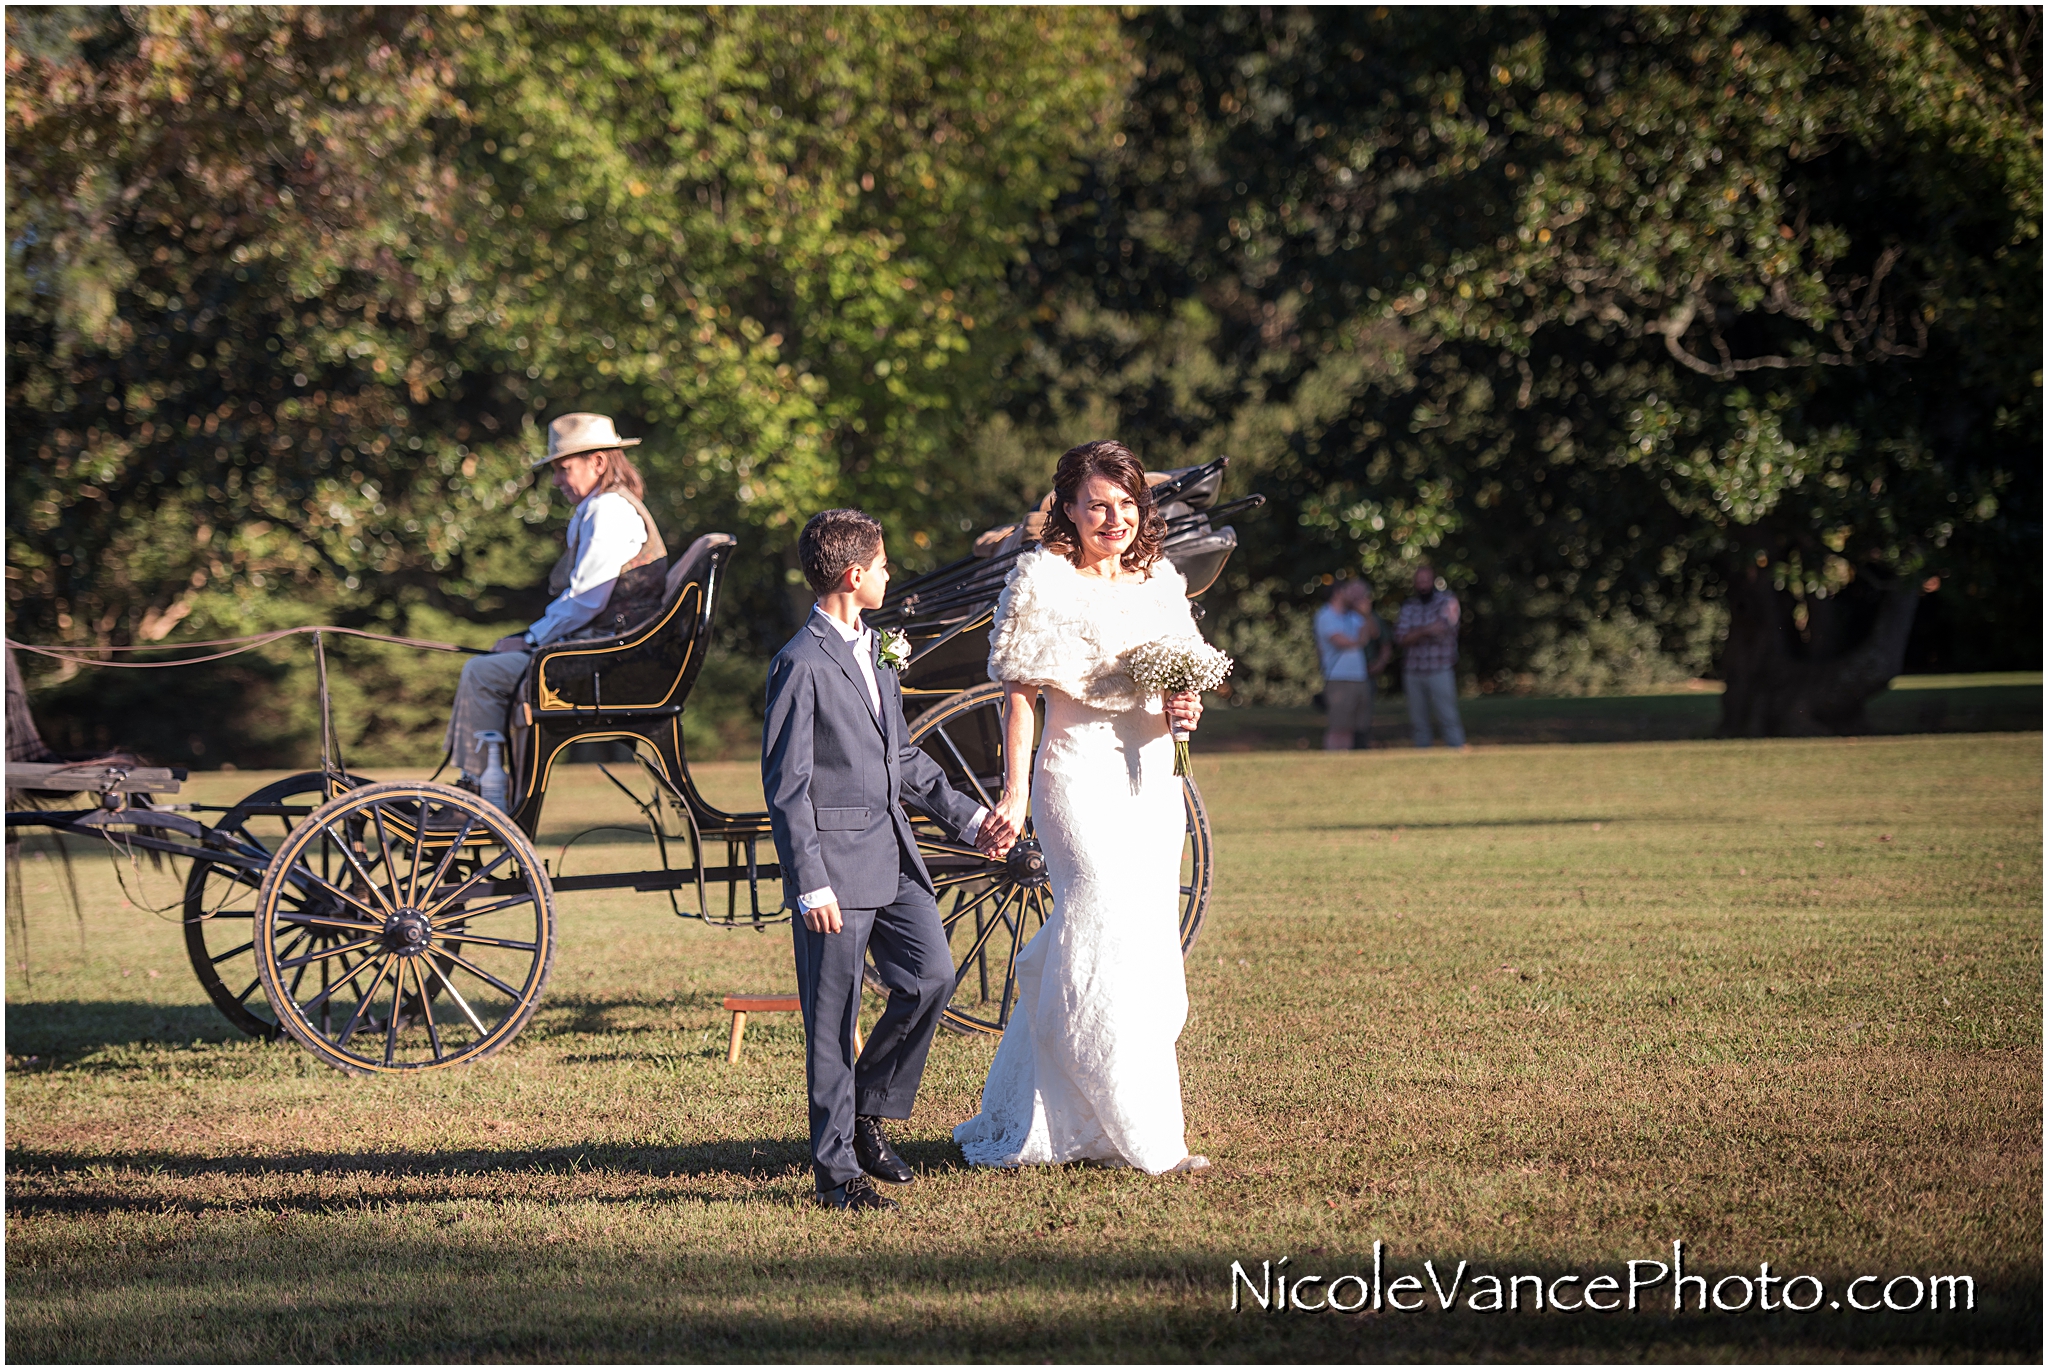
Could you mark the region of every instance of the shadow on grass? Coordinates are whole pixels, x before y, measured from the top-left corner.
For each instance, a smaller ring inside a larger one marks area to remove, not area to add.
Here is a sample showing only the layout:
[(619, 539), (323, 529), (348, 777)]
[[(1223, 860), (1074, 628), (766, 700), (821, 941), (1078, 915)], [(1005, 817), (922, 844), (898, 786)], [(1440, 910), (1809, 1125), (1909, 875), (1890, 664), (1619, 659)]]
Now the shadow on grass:
[[(207, 1157), (172, 1151), (127, 1151), (111, 1154), (17, 1147), (6, 1154), (8, 1215), (236, 1211), (258, 1203), (265, 1209), (328, 1212), (336, 1206), (335, 1195), (318, 1193), (251, 1198), (245, 1191), (214, 1198), (173, 1197), (162, 1191), (161, 1183), (202, 1179), (275, 1180), (297, 1185), (310, 1178), (351, 1182), (349, 1202), (378, 1202), (373, 1193), (381, 1186), (394, 1187), (383, 1203), (410, 1204), (477, 1197), (479, 1177), (583, 1179), (601, 1173), (609, 1182), (605, 1195), (575, 1194), (575, 1198), (615, 1202), (653, 1196), (620, 1191), (620, 1182), (685, 1180), (713, 1175), (763, 1181), (811, 1173), (807, 1138), (785, 1136), (729, 1139), (674, 1147), (586, 1144), (521, 1148), (458, 1147), (429, 1151), (299, 1151), (280, 1155)], [(910, 1165), (926, 1177), (967, 1169), (953, 1142), (902, 1140), (897, 1148)], [(151, 1177), (148, 1187), (78, 1185), (72, 1178), (91, 1169)], [(762, 1193), (759, 1202), (786, 1205), (785, 1193)], [(465, 1182), (442, 1189), (418, 1183), (435, 1179)], [(662, 1187), (659, 1197), (674, 1197), (673, 1187)]]
[(16, 1059), (33, 1053), (50, 1059), (72, 1059), (112, 1047), (152, 1044), (221, 1044), (251, 1040), (210, 1005), (173, 1005), (125, 1000), (8, 1001), (5, 1013), (8, 1053)]
[[(1617, 823), (1622, 821), (1612, 816), (1595, 814), (1580, 816), (1465, 821), (1419, 822), (1375, 820), (1355, 822), (1296, 822), (1271, 831), (1376, 831), (1390, 834), (1399, 831), (1451, 831), (1557, 827), (1574, 827)], [(1650, 822), (1695, 825), (1694, 820), (1651, 818)], [(1241, 832), (1253, 830), (1245, 827), (1232, 827), (1228, 831)]]
[[(6, 1352), (13, 1360), (536, 1360), (971, 1359), (1317, 1361), (1394, 1360), (2038, 1359), (2041, 1301), (2037, 1271), (1978, 1274), (1974, 1309), (1939, 1313), (1673, 1314), (1667, 1285), (1638, 1312), (1477, 1312), (1427, 1301), (1423, 1312), (1341, 1314), (1230, 1309), (1231, 1260), (1258, 1261), (1249, 1251), (1087, 1249), (995, 1234), (999, 1252), (953, 1239), (889, 1250), (889, 1216), (835, 1215), (864, 1251), (767, 1255), (700, 1239), (660, 1246), (494, 1241), (491, 1234), (379, 1227), (374, 1239), (290, 1220), (238, 1232), (227, 1268), (178, 1250), (122, 1250), (62, 1277), (31, 1264), (10, 1268)], [(1564, 1267), (1471, 1260), (1475, 1267), (1554, 1280)], [(1370, 1254), (1317, 1258), (1312, 1267), (1328, 1274), (1370, 1270)]]

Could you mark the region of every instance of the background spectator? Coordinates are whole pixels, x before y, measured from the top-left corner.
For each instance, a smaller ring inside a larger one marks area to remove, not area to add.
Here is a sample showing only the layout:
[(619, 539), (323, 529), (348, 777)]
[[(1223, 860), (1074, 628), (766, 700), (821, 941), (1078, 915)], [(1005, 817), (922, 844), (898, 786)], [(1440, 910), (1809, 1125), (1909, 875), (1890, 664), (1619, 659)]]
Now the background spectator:
[(1373, 704), (1372, 676), (1384, 668), (1393, 651), (1389, 634), (1373, 610), (1370, 588), (1361, 580), (1348, 576), (1335, 584), (1325, 605), (1316, 612), (1314, 623), (1328, 713), (1324, 745), (1326, 751), (1342, 751), (1366, 745)]
[(1460, 614), (1458, 601), (1426, 563), (1415, 570), (1413, 596), (1402, 605), (1396, 628), (1396, 642), (1404, 651), (1403, 676), (1415, 746), (1425, 748), (1432, 745), (1431, 716), (1446, 746), (1462, 750), (1467, 744), (1457, 708), (1455, 669)]

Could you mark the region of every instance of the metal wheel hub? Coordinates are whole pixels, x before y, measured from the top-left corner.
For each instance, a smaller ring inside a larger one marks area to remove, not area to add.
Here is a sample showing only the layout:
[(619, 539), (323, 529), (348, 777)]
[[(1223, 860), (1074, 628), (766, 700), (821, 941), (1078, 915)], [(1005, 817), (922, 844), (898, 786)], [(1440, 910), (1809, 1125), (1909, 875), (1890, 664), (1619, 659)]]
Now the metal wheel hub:
[(395, 954), (415, 957), (427, 950), (432, 930), (427, 918), (416, 909), (402, 908), (385, 924), (382, 941), (386, 949)]
[(1013, 845), (1004, 863), (1005, 876), (1014, 884), (1028, 888), (1046, 888), (1049, 882), (1044, 854), (1035, 837), (1024, 837)]

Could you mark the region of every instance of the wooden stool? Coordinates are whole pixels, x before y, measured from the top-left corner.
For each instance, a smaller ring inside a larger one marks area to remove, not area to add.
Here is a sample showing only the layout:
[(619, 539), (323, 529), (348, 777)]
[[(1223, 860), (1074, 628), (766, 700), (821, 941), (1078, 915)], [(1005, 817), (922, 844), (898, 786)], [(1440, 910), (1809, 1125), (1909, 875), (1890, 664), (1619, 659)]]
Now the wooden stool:
[[(727, 995), (723, 1001), (723, 1007), (732, 1014), (728, 1053), (728, 1064), (736, 1064), (741, 1057), (746, 1020), (749, 1012), (801, 1012), (801, 1005), (798, 996), (752, 995)], [(853, 1044), (856, 1055), (862, 1050), (863, 1044), (856, 1019)]]

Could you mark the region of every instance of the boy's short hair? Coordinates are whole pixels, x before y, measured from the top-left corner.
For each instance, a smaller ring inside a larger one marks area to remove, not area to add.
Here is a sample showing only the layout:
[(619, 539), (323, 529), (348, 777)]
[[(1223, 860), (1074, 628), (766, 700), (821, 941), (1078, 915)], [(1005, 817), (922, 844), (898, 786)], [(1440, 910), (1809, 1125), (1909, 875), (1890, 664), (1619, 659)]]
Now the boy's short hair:
[(883, 544), (883, 530), (878, 522), (860, 510), (846, 508), (821, 511), (808, 521), (800, 534), (798, 548), (799, 561), (808, 584), (815, 594), (822, 595), (833, 590), (843, 574), (850, 567), (868, 567)]

